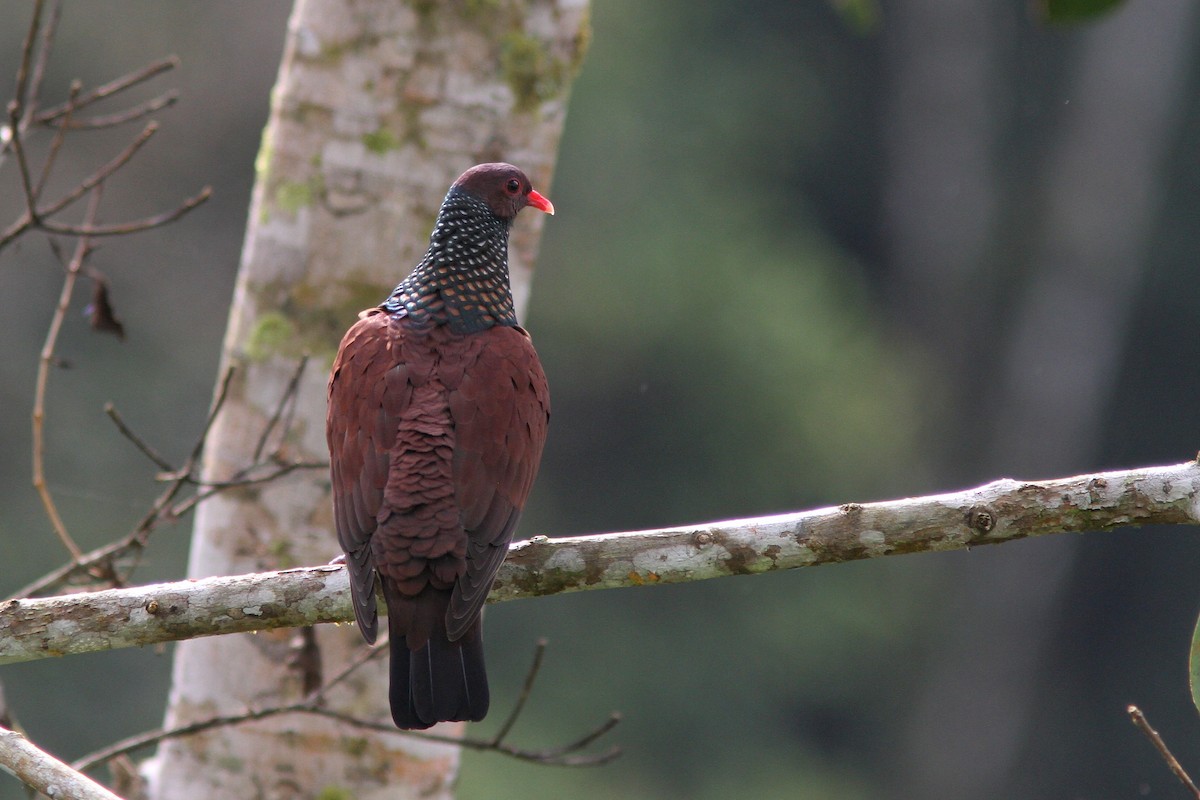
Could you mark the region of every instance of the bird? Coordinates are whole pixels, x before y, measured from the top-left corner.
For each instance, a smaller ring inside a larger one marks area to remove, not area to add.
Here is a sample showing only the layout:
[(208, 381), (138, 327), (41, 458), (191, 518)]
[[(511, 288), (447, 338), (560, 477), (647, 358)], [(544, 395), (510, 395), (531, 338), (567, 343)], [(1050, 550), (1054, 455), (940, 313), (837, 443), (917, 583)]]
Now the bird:
[(527, 206), (552, 215), (555, 209), (519, 168), (506, 163), (484, 163), (468, 169), (451, 185), (438, 214), (425, 256), (379, 306), (363, 311), (342, 339), (329, 378), (326, 428), (336, 532), (349, 573), (355, 621), (367, 644), (374, 644), (378, 629), (376, 586), (380, 585), (387, 610), (390, 648), (389, 701), (393, 722), (401, 729), (425, 729), (441, 721), (481, 721), (490, 706), (484, 659), (481, 612), (538, 472), (551, 412), (547, 380), (528, 332), (517, 323), (508, 270), (508, 235), (517, 213)]

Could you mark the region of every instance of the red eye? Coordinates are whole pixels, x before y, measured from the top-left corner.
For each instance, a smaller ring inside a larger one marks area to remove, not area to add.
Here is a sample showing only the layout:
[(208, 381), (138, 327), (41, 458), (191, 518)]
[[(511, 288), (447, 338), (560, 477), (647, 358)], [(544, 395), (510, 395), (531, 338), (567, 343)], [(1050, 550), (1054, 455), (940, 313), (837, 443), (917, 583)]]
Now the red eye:
[(506, 190), (511, 194), (517, 194), (520, 189), (520, 184), (518, 180), (514, 179), (510, 179), (506, 185)]

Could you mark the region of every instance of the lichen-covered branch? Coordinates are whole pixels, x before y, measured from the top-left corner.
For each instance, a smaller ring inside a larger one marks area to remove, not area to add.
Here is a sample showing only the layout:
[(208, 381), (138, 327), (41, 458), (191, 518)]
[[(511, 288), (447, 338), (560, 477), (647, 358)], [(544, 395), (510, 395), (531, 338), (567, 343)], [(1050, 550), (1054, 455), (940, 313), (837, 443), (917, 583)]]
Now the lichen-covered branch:
[(32, 600), (11, 599), (0, 604), (0, 663), (6, 663), (186, 639), (202, 636), (306, 625), (316, 622), (338, 622), (352, 619), (343, 567), (323, 567), (185, 581), (140, 587), (71, 594)]
[(20, 733), (0, 727), (0, 768), (14, 776), (44, 796), (54, 798), (71, 798), (75, 800), (121, 800), (117, 795), (35, 746)]
[[(663, 529), (551, 539), (542, 536), (514, 544), (488, 599), (497, 602), (575, 591), (683, 582), (911, 553), (952, 550), (1062, 532), (1096, 531), (1147, 524), (1200, 525), (1200, 464), (1189, 462), (1178, 465), (1085, 475), (1048, 481), (999, 480), (977, 488), (953, 493)], [(344, 570), (337, 566), (322, 566), (29, 600), (10, 600), (0, 605), (0, 664), (219, 634), (353, 620)]]

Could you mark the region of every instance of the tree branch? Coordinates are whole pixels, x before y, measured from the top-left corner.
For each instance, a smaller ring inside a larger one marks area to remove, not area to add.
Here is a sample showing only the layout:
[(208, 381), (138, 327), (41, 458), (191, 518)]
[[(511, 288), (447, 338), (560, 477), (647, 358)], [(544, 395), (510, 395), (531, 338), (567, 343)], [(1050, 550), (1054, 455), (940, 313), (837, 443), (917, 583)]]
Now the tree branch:
[[(1151, 524), (1200, 525), (1200, 465), (1195, 462), (1029, 483), (1005, 479), (962, 492), (865, 504), (852, 504), (797, 513), (654, 530), (550, 539), (542, 536), (513, 544), (488, 600), (496, 602), (585, 590), (683, 582), (919, 552), (954, 550), (1036, 536)], [(0, 664), (219, 634), (353, 620), (347, 578), (341, 566), (324, 566), (199, 580), (30, 600), (14, 599), (0, 605)]]
[[(57, 535), (76, 563), (81, 559), (82, 553), (68, 531), (59, 513), (45, 478), (44, 454), (45, 401), (50, 371), (56, 362), (55, 352), (60, 331), (70, 304), (76, 280), (91, 250), (90, 238), (85, 236), (77, 240), (75, 252), (67, 266), (61, 291), (41, 353), (35, 387), (34, 407), (32, 415), (32, 483), (42, 502), (45, 511)], [(97, 217), (103, 187), (101, 183), (92, 190), (84, 223), (93, 226)]]
[(620, 755), (621, 749), (615, 745), (602, 753), (584, 753), (580, 752), (616, 726), (622, 715), (614, 712), (603, 722), (573, 742), (541, 750), (531, 750), (507, 744), (504, 739), (518, 720), (531, 693), (546, 647), (546, 640), (538, 641), (533, 664), (527, 674), (522, 691), (500, 733), (489, 739), (453, 736), (431, 731), (398, 731), (391, 723), (362, 718), (325, 706), (325, 696), (329, 690), (366, 663), (388, 652), (385, 640), (373, 648), (363, 648), (359, 655), (336, 676), (298, 702), (274, 706), (247, 709), (240, 713), (215, 716), (173, 728), (146, 732), (119, 741), (75, 761), (70, 767), (83, 772), (167, 739), (189, 736), (216, 728), (234, 726), (283, 714), (309, 714), (323, 716), (362, 730), (410, 736), (428, 741), (455, 745), (481, 752), (494, 752), (527, 762), (563, 766), (599, 766), (610, 762)]
[[(161, 74), (176, 68), (181, 64), (177, 56), (172, 55), (150, 63), (136, 70), (86, 92), (79, 99), (75, 106), (78, 110), (98, 101), (115, 95), (137, 85), (145, 82)], [(37, 114), (34, 121), (41, 124), (50, 123), (67, 113), (68, 105), (64, 103), (47, 109)]]
[(1163, 759), (1172, 773), (1185, 787), (1193, 798), (1200, 800), (1200, 790), (1169, 749), (1160, 735), (1149, 723), (1142, 711), (1136, 705), (1129, 705), (1127, 711), (1132, 723), (1147, 737)]
[[(292, 427), (292, 412), (300, 375), (306, 360), (301, 359), (272, 416), (263, 429), (253, 462), (235, 472), (227, 481), (206, 482), (196, 475), (209, 434), (226, 401), (235, 369), (229, 367), (222, 376), (205, 422), (188, 456), (178, 469), (166, 462), (156, 450), (130, 428), (112, 405), (107, 404), (105, 411), (124, 435), (163, 472), (156, 479), (168, 485), (129, 534), (88, 553), (73, 557), (69, 563), (16, 590), (10, 598), (27, 598), (60, 589), (66, 582), (77, 586), (81, 578), (91, 585), (101, 581), (114, 588), (125, 585), (152, 531), (162, 523), (176, 520), (206, 499), (227, 489), (257, 485), (277, 480), (296, 470), (328, 469), (328, 462), (293, 461), (284, 457), (283, 451)], [(278, 443), (268, 452), (262, 453), (276, 428)], [(191, 495), (177, 501), (180, 494), (189, 487), (196, 489)], [(117, 562), (126, 562), (131, 565), (121, 568)]]
[(53, 798), (73, 798), (77, 800), (121, 800), (118, 796), (32, 744), (22, 734), (0, 727), (0, 767), (43, 795)]

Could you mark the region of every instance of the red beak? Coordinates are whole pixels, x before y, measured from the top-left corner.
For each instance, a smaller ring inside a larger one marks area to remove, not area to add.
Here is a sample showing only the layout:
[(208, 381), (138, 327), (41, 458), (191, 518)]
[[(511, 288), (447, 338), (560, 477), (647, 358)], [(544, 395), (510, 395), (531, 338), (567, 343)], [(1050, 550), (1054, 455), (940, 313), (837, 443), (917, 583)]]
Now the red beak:
[(555, 212), (553, 205), (547, 198), (535, 190), (530, 189), (527, 199), (528, 205), (553, 216)]

